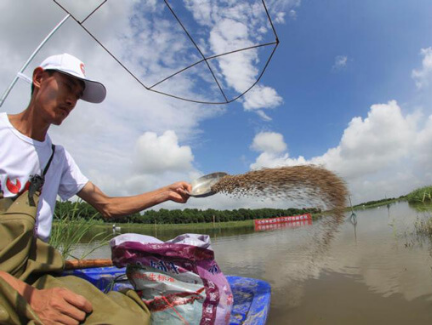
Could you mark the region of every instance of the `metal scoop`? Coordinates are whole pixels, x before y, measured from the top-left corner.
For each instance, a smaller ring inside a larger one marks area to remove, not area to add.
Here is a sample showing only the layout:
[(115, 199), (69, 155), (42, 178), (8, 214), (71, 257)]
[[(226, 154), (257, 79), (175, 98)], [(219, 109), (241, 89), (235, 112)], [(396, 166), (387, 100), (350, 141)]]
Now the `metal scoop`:
[(210, 196), (215, 194), (216, 193), (211, 190), (211, 187), (217, 183), (220, 179), (228, 174), (224, 172), (216, 172), (201, 177), (191, 182), (192, 187), (192, 191), (188, 194), (193, 197), (205, 197)]

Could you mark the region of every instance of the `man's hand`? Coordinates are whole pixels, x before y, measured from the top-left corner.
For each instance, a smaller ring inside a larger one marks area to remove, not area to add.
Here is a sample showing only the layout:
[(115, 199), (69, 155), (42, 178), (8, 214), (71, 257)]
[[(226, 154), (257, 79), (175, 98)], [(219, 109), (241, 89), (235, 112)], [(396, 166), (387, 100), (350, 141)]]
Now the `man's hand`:
[(44, 289), (40, 290), (33, 288), (34, 289), (31, 293), (28, 301), (30, 305), (45, 325), (58, 324), (68, 324), (66, 325), (78, 324), (85, 319), (87, 314), (92, 312), (92, 306), (90, 302), (82, 296), (78, 295), (67, 289), (63, 288)]
[(169, 200), (180, 203), (186, 203), (190, 196), (189, 194), (192, 190), (192, 185), (186, 182), (177, 182), (175, 183), (170, 185), (166, 187), (166, 188), (168, 192), (168, 200)]
[(39, 289), (41, 290), (35, 288), (4, 271), (0, 271), (0, 278), (6, 282), (22, 296), (26, 300), (33, 310), (39, 317), (45, 325), (58, 324), (78, 324), (85, 319), (86, 315), (92, 312), (92, 305), (87, 299), (65, 288)]

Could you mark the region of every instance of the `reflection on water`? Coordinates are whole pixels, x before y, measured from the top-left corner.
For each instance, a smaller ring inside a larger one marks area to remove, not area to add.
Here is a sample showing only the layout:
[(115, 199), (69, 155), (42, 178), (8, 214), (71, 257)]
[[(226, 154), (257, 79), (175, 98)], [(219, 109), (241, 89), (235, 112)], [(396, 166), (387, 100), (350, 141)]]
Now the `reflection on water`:
[[(225, 273), (264, 279), (272, 285), (272, 303), (268, 324), (427, 324), (432, 321), (432, 262), (430, 250), (430, 244), (422, 245), (415, 235), (415, 222), (430, 217), (430, 212), (418, 211), (404, 203), (397, 203), (392, 205), (368, 210), (356, 210), (356, 223), (350, 218), (351, 212), (339, 219), (340, 223), (334, 223), (332, 218), (326, 218), (311, 225), (297, 228), (285, 228), (255, 232), (254, 228), (200, 231), (211, 235), (217, 261)], [(179, 234), (172, 231), (163, 231), (159, 229), (155, 235), (163, 240), (172, 238)], [(96, 253), (98, 257), (110, 257), (109, 248), (105, 247)]]
[(207, 228), (200, 228), (198, 229), (193, 227), (187, 228), (184, 227), (176, 229), (165, 229), (160, 225), (153, 227), (148, 230), (143, 230), (138, 227), (134, 227), (127, 224), (121, 224), (121, 226), (117, 226), (118, 229), (112, 229), (108, 227), (104, 228), (96, 228), (86, 234), (83, 238), (82, 243), (87, 243), (96, 235), (100, 234), (101, 238), (106, 236), (113, 237), (125, 233), (138, 233), (156, 237), (164, 241), (185, 233), (204, 233), (210, 235), (213, 241), (217, 240), (220, 237), (236, 236), (236, 235), (252, 233), (254, 232), (254, 226), (248, 226), (232, 228), (219, 228), (216, 223), (215, 227), (211, 226)]

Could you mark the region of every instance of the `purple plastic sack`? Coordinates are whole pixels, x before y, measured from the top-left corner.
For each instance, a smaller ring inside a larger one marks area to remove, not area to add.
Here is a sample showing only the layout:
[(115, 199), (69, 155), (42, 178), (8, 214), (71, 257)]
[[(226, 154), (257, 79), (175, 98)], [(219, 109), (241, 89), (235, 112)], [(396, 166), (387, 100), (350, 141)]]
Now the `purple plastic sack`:
[(112, 239), (110, 243), (112, 250), (112, 259), (115, 266), (120, 267), (127, 267), (126, 272), (129, 280), (152, 313), (151, 319), (152, 324), (159, 325), (181, 324), (220, 325), (229, 323), (233, 300), (233, 296), (228, 282), (214, 259), (214, 253), (210, 245), (210, 239), (209, 235), (187, 234), (181, 235), (167, 242), (163, 242), (154, 237), (136, 234), (123, 234)]

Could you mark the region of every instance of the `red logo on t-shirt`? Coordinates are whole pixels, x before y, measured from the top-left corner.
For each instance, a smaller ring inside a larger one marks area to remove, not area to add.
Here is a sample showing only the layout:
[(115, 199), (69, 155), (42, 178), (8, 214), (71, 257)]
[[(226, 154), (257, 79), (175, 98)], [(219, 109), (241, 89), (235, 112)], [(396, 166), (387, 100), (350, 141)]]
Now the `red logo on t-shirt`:
[[(24, 187), (21, 190), (21, 182), (17, 178), (15, 184), (7, 177), (6, 182), (6, 186), (9, 192), (16, 195), (16, 194), (20, 194), (26, 190), (28, 190), (30, 185), (30, 181), (27, 181)], [(1, 190), (1, 186), (0, 188)]]
[(8, 177), (6, 183), (7, 189), (8, 189), (10, 193), (14, 194), (18, 194), (20, 191), (21, 187), (21, 183), (20, 183), (19, 179), (16, 179), (15, 185)]

